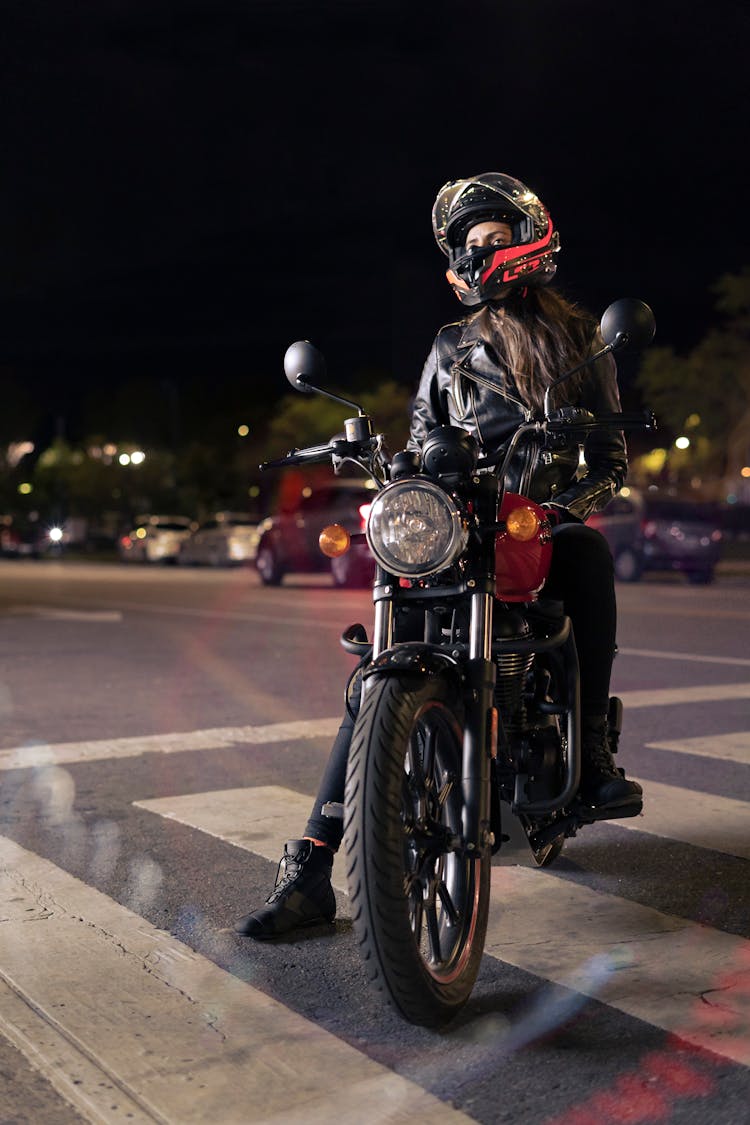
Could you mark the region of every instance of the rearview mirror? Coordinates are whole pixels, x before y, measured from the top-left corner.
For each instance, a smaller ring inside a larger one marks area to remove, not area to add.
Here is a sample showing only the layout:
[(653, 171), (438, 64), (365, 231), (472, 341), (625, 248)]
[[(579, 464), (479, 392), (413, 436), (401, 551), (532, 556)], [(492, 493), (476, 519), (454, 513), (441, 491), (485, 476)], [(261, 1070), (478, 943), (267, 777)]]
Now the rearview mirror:
[(640, 300), (631, 298), (621, 298), (609, 305), (602, 316), (600, 324), (601, 332), (605, 345), (615, 350), (628, 345), (644, 349), (651, 341), (655, 333), (655, 319), (651, 308)]
[(311, 393), (316, 389), (314, 384), (325, 379), (326, 373), (326, 365), (325, 360), (321, 352), (307, 340), (302, 340), (294, 343), (288, 347), (284, 357), (284, 370), (287, 378), (293, 388), (304, 393)]

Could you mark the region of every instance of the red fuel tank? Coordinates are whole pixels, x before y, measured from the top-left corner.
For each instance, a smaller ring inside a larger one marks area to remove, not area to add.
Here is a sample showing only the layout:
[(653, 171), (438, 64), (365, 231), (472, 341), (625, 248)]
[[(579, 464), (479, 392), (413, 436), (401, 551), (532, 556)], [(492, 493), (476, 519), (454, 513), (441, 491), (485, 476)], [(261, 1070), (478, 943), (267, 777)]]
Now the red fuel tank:
[[(547, 577), (551, 562), (552, 549), (550, 525), (543, 507), (529, 499), (517, 494), (506, 492), (501, 505), (499, 519), (507, 523), (509, 519), (518, 526), (515, 536), (508, 530), (498, 533), (495, 541), (496, 587), (495, 595), (499, 600), (509, 602), (527, 602), (535, 599)], [(519, 539), (519, 534), (528, 537)]]

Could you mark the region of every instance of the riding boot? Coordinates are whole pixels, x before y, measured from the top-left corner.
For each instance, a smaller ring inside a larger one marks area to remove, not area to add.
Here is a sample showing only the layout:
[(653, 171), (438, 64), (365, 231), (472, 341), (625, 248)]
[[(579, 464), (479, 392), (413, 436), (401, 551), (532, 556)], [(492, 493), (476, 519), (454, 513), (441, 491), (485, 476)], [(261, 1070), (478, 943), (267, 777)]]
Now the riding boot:
[(331, 881), (333, 854), (329, 847), (314, 844), (310, 839), (287, 840), (278, 868), (274, 889), (265, 906), (239, 919), (234, 926), (235, 932), (260, 940), (273, 938), (297, 928), (333, 921), (336, 913), (336, 903)]
[(582, 718), (582, 765), (579, 797), (584, 803), (599, 808), (632, 808), (642, 805), (642, 788), (637, 782), (626, 779), (624, 771), (616, 766), (609, 742), (607, 716), (585, 714)]

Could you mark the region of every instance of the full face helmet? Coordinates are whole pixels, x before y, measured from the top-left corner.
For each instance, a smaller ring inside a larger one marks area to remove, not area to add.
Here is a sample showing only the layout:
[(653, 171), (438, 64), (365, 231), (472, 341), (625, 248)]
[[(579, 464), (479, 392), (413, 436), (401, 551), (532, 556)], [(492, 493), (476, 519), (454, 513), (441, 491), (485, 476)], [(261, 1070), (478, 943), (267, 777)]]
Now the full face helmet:
[[(496, 299), (508, 289), (527, 285), (540, 286), (550, 282), (556, 270), (554, 256), (560, 248), (559, 236), (546, 209), (537, 196), (521, 182), (505, 174), (492, 172), (447, 183), (441, 189), (434, 204), (432, 218), (434, 236), (439, 246), (449, 259), (448, 280), (463, 305), (473, 309)], [(504, 222), (511, 227), (512, 236), (510, 245), (466, 248), (467, 235), (474, 225), (488, 220)]]

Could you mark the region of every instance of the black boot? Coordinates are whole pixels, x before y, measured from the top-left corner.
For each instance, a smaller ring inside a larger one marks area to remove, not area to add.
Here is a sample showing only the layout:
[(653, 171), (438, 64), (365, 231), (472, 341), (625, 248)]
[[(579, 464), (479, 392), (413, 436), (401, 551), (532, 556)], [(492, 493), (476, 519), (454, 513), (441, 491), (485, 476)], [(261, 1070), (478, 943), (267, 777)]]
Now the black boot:
[(235, 932), (260, 940), (272, 938), (297, 928), (335, 920), (336, 904), (331, 881), (333, 854), (328, 847), (316, 845), (309, 839), (287, 840), (277, 872), (275, 887), (265, 906), (239, 919), (234, 926)]
[(627, 815), (635, 815), (642, 807), (642, 788), (637, 782), (626, 779), (624, 771), (617, 768), (609, 744), (607, 720), (605, 716), (584, 716), (582, 722), (582, 767), (579, 797), (582, 802), (600, 809), (628, 809)]

